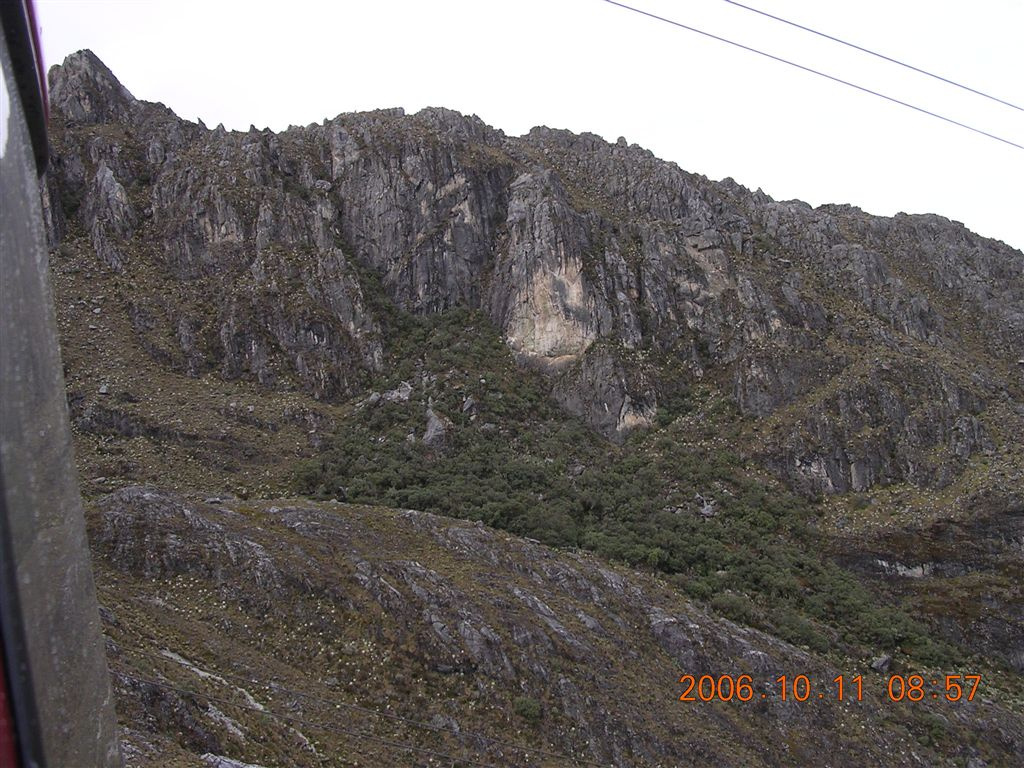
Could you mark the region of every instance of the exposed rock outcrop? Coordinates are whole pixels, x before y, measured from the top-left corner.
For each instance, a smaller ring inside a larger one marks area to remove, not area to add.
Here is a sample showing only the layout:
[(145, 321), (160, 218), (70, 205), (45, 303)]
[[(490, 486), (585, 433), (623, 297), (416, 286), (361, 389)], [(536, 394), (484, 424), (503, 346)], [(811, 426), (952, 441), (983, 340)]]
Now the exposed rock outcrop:
[[(896, 708), (884, 698), (885, 678), (864, 668), (864, 702), (781, 700), (778, 674), (808, 674), (816, 693), (849, 669), (837, 669), (824, 657), (710, 615), (651, 577), (601, 563), (590, 556), (555, 551), (475, 524), (425, 514), (339, 505), (223, 502), (212, 507), (152, 488), (134, 487), (103, 498), (92, 520), (92, 539), (98, 552), (107, 631), (122, 651), (114, 662), (120, 711), (134, 714), (126, 752), (140, 756), (149, 742), (162, 739), (214, 765), (210, 752), (233, 755), (223, 765), (269, 764), (282, 753), (298, 764), (319, 764), (301, 732), (319, 723), (315, 750), (333, 755), (390, 745), (390, 751), (368, 755), (368, 765), (406, 764), (409, 748), (513, 767), (593, 761), (614, 766), (681, 765), (691, 761), (726, 766), (863, 763), (914, 766), (978, 756), (977, 743), (993, 761), (1009, 760), (1024, 747), (1021, 715), (993, 702), (960, 703), (952, 716), (949, 702), (918, 701), (913, 708)], [(678, 702), (680, 674), (738, 677), (750, 674), (751, 701)], [(931, 723), (939, 736), (927, 735), (921, 723)]]
[(1001, 425), (988, 414), (992, 402), (1024, 399), (1014, 362), (1024, 345), (1024, 254), (937, 216), (872, 217), (850, 206), (809, 206), (690, 174), (638, 147), (541, 127), (516, 139), (450, 110), (428, 109), (411, 116), (397, 109), (347, 115), (286, 132), (212, 130), (180, 120), (162, 106), (136, 100), (90, 52), (79, 52), (51, 71), (55, 158), (46, 193), (50, 240), (85, 238), (101, 262), (133, 284), (130, 313), (137, 333), (155, 357), (176, 370), (252, 379), (268, 389), (300, 389), (333, 402), (360, 393), (367, 376), (392, 366), (385, 303), (413, 313), (435, 313), (462, 306), (484, 311), (522, 363), (546, 371), (558, 402), (616, 441), (651, 424), (668, 391), (700, 383), (730, 394), (742, 412), (766, 426), (743, 450), (807, 493), (831, 493), (902, 481), (925, 485), (947, 484), (979, 452), (999, 450), (1012, 430), (1024, 431), (1024, 419)]

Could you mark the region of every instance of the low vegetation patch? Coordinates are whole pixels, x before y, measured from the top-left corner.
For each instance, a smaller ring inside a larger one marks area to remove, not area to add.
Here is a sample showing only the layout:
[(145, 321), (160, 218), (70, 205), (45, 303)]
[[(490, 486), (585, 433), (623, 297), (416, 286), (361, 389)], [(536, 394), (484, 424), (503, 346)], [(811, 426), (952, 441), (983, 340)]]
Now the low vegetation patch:
[[(544, 379), (517, 366), (493, 326), (481, 314), (456, 310), (420, 319), (394, 311), (391, 317), (397, 373), (376, 383), (378, 394), (362, 402), (326, 442), (320, 455), (300, 465), (295, 474), (295, 490), (310, 497), (414, 509), (483, 522), (558, 547), (577, 547), (665, 574), (691, 597), (706, 601), (729, 618), (771, 631), (787, 640), (821, 651), (839, 644), (854, 655), (899, 647), (925, 664), (954, 658), (956, 652), (929, 639), (927, 631), (897, 606), (884, 604), (859, 581), (824, 556), (810, 524), (817, 513), (813, 504), (784, 490), (729, 450), (696, 448), (685, 433), (698, 421), (703, 435), (735, 431), (740, 417), (726, 399), (710, 390), (674, 397), (657, 430), (630, 439), (622, 447), (608, 443), (550, 401)], [(450, 424), (441, 439), (424, 443), (428, 408)], [(696, 412), (697, 420), (674, 417)]]

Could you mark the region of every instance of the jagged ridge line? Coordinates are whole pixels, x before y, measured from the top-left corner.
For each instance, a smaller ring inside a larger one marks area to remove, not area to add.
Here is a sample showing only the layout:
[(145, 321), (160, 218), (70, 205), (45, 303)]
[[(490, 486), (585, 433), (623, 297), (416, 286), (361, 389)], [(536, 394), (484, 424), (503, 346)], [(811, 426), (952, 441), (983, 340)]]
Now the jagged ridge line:
[(734, 0), (724, 0), (724, 2), (788, 25), (881, 59), (970, 92), (1020, 111), (1024, 111), (1024, 108), (1013, 103), (971, 87), (891, 57), (800, 24), (774, 15), (765, 11), (745, 5)]
[[(548, 757), (571, 761), (596, 768), (604, 768), (605, 764), (593, 761), (588, 758), (553, 752), (497, 739), (478, 732), (454, 729), (425, 722), (364, 706), (326, 699), (283, 686), (276, 682), (275, 678), (271, 678), (270, 683), (278, 690), (332, 707), (340, 707), (393, 720), (437, 732), (442, 732), (457, 736), (461, 734), (477, 738), (498, 746)], [(216, 674), (226, 680), (258, 685), (267, 685), (258, 680), (221, 672), (217, 669)], [(130, 652), (165, 662), (173, 662), (168, 657), (139, 649), (132, 649)]]
[(883, 99), (957, 126), (1024, 151), (1024, 145), (996, 135), (946, 116), (928, 110), (874, 90), (764, 51), (647, 11), (613, 0), (602, 0), (607, 3), (632, 12), (669, 24), (765, 57), (773, 60)]

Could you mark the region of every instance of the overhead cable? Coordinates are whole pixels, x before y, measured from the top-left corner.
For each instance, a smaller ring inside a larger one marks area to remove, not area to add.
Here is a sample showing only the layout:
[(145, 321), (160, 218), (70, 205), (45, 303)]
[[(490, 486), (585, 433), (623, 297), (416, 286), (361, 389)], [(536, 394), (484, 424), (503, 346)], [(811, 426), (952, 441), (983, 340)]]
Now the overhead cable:
[(957, 126), (1024, 151), (1024, 145), (990, 133), (962, 122), (843, 79), (764, 51), (655, 14), (614, 0), (602, 0), (607, 3), (656, 20), (759, 55), (860, 91), (908, 108), (929, 116)]
[(996, 102), (1020, 111), (1024, 111), (1023, 107), (987, 93), (899, 60), (800, 24), (747, 5), (731, 0), (724, 0), (724, 2), (829, 40), (900, 66)]

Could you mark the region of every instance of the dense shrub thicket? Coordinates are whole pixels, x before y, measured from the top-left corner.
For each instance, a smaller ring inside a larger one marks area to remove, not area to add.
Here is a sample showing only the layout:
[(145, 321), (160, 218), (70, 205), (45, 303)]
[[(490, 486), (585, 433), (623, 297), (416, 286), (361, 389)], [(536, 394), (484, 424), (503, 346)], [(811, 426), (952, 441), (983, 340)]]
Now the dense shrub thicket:
[[(516, 366), (494, 328), (480, 314), (456, 310), (422, 319), (391, 313), (390, 338), (396, 339), (394, 375), (378, 383), (381, 391), (408, 381), (414, 388), (408, 401), (362, 403), (336, 431), (319, 457), (297, 468), (296, 489), (309, 496), (427, 511), (476, 520), (559, 547), (578, 547), (669, 575), (682, 589), (732, 619), (767, 629), (786, 639), (822, 651), (838, 643), (850, 653), (901, 647), (924, 662), (950, 661), (951, 649), (932, 644), (923, 628), (894, 606), (881, 605), (854, 577), (820, 555), (811, 526), (814, 506), (769, 482), (731, 452), (688, 449), (675, 417), (697, 407), (707, 417), (700, 428), (708, 432), (735, 429), (739, 418), (728, 402), (706, 393), (676, 393), (659, 415), (660, 428), (615, 447), (563, 412), (548, 397), (543, 379)], [(452, 421), (442, 445), (428, 446), (422, 441), (427, 406)]]

